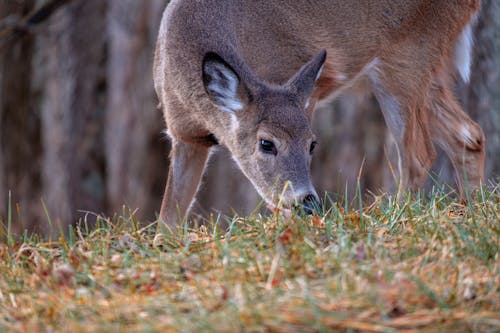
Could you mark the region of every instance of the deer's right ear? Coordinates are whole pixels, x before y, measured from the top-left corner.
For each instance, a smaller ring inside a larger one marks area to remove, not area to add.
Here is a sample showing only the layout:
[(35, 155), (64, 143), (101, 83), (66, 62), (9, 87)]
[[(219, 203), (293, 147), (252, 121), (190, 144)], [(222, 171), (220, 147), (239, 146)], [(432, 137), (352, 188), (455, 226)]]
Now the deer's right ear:
[(216, 53), (207, 53), (204, 58), (203, 63), (203, 84), (208, 95), (214, 104), (221, 110), (233, 113), (243, 109), (248, 99), (246, 95), (247, 90), (236, 71)]
[(320, 77), (327, 55), (326, 50), (322, 50), (310, 61), (306, 64), (289, 80), (288, 85), (296, 92), (300, 102), (304, 105), (307, 110), (309, 102), (310, 97), (314, 90), (316, 82)]

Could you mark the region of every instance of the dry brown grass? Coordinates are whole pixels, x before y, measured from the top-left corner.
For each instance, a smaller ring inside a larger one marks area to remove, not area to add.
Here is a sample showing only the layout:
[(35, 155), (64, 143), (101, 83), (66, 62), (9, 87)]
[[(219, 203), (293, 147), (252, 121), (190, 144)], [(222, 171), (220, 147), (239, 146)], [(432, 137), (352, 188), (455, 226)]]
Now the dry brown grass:
[(499, 234), (500, 195), (495, 191), (481, 193), (470, 205), (459, 205), (440, 193), (424, 200), (409, 198), (403, 202), (380, 196), (371, 207), (347, 211), (335, 204), (321, 216), (307, 217), (296, 215), (286, 217), (278, 212), (266, 217), (233, 218), (227, 229), (221, 230), (217, 221), (211, 221), (208, 227), (177, 230), (168, 235), (154, 235), (154, 226), (140, 228), (131, 214), (114, 219), (100, 218), (96, 226), (87, 231), (84, 225), (57, 241), (44, 241), (33, 235), (18, 241), (5, 230), (0, 235), (5, 241), (0, 244), (0, 331), (25, 332), (125, 332), (151, 331), (174, 332), (314, 332), (319, 331), (384, 332), (403, 331), (500, 332), (500, 279)]

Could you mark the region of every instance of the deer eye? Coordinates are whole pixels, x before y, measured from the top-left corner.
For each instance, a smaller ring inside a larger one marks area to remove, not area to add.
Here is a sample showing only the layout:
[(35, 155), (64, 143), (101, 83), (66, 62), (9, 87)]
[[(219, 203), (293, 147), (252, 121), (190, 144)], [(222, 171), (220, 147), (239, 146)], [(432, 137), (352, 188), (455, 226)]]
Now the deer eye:
[(260, 149), (263, 153), (268, 154), (277, 155), (277, 151), (275, 146), (273, 142), (268, 140), (261, 139), (260, 142)]
[(312, 154), (317, 144), (316, 140), (315, 142), (314, 140), (311, 144), (310, 149), (310, 154)]

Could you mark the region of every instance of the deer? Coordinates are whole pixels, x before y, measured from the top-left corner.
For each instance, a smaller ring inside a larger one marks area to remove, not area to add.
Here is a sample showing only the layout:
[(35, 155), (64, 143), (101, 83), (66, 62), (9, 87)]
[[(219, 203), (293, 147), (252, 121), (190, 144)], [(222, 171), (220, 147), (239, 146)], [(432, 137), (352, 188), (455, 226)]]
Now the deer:
[(310, 165), (316, 141), (311, 125), (314, 110), (317, 105), (330, 101), (343, 93), (372, 93), (378, 102), (389, 131), (394, 138), (399, 155), (400, 188), (411, 191), (422, 188), (436, 155), (435, 145), (441, 147), (451, 161), (456, 171), (459, 188), (479, 186), (483, 178), (485, 139), (482, 128), (464, 112), (453, 92), (455, 78), (469, 81), (473, 46), (472, 28), (480, 7), (480, 0), (362, 0), (358, 1), (326, 0), (299, 0), (289, 1), (267, 0), (172, 0), (164, 11), (157, 39), (153, 69), (154, 87), (160, 102), (171, 143), (170, 162), (166, 187), (159, 216), (160, 223), (166, 227), (177, 226), (184, 222), (196, 195), (210, 153), (218, 145), (227, 147), (237, 165), (269, 206), (276, 207), (278, 201), (285, 207), (302, 207), (306, 213), (312, 213), (320, 201), (311, 180)]

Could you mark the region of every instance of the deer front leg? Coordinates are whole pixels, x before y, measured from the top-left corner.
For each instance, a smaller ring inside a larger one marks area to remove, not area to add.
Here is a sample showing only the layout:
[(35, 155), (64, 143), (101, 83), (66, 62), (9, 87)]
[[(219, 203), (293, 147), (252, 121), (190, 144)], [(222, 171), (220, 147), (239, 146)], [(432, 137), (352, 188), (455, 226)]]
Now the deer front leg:
[(210, 148), (206, 146), (187, 143), (176, 139), (173, 139), (170, 161), (169, 173), (160, 213), (160, 230), (165, 230), (166, 226), (174, 227), (180, 225), (186, 217), (195, 195), (198, 189), (208, 156)]

